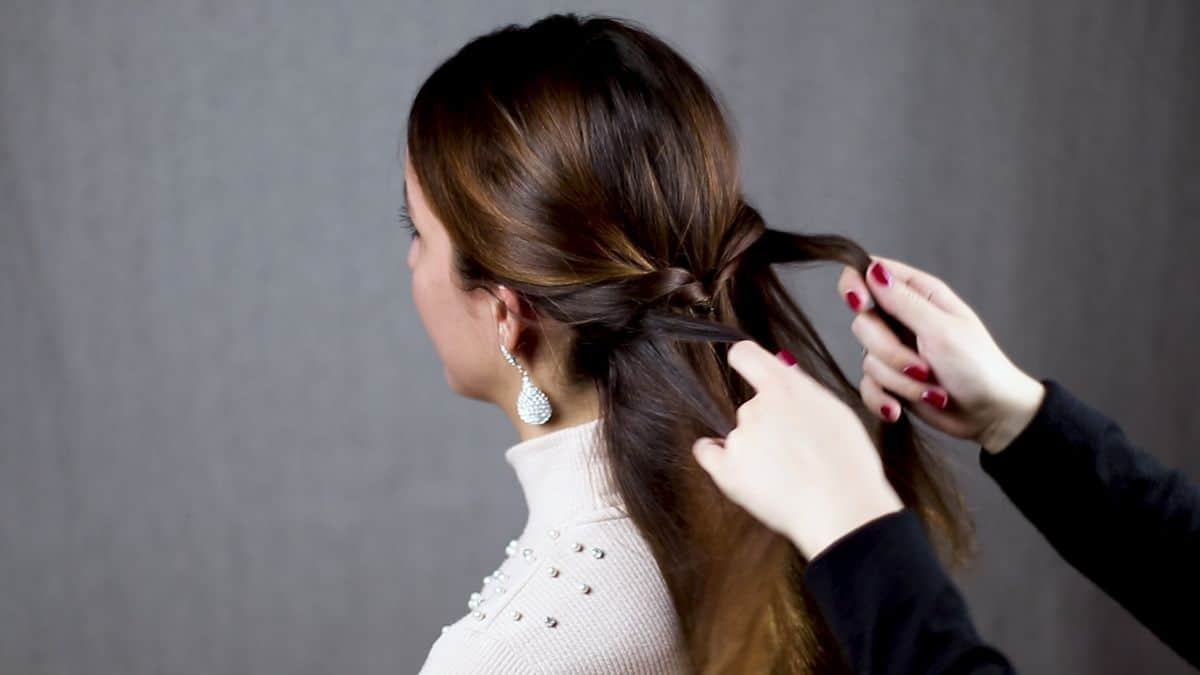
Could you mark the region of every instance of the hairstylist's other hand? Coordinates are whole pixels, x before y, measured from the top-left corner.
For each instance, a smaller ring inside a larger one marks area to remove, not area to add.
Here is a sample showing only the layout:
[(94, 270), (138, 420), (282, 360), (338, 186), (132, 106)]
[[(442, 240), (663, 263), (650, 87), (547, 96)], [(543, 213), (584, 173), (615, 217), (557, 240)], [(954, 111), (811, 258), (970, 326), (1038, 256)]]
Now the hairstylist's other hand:
[[(953, 436), (974, 441), (993, 454), (1003, 449), (1031, 422), (1044, 396), (1044, 386), (1012, 363), (999, 348), (975, 312), (941, 280), (925, 272), (892, 259), (874, 256), (865, 281), (855, 268), (846, 267), (838, 281), (838, 290), (856, 314), (850, 329), (866, 349), (860, 393), (868, 408), (886, 421), (896, 421), (902, 411), (896, 397), (911, 401), (914, 414), (935, 428)], [(875, 310), (875, 302), (911, 330), (917, 338), (917, 352), (903, 344)]]
[(692, 447), (700, 466), (709, 473), (718, 487), (731, 499), (774, 530), (790, 538), (803, 555), (811, 559), (843, 535), (876, 518), (904, 508), (902, 502), (886, 478), (878, 452), (856, 412), (797, 366), (789, 366), (754, 342), (746, 339), (730, 347), (728, 363), (754, 387), (756, 394), (737, 409), (737, 425), (724, 440), (701, 438)]

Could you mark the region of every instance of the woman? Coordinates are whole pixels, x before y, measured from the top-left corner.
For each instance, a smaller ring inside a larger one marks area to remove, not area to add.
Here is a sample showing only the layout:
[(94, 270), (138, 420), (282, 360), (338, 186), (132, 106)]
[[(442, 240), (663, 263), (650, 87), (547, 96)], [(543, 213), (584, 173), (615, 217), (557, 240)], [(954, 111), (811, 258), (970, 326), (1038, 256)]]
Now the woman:
[[(1200, 487), (1133, 444), (1116, 423), (1051, 379), (1035, 380), (1006, 358), (974, 311), (940, 279), (895, 260), (876, 257), (865, 278), (855, 269), (845, 269), (838, 288), (857, 315), (850, 326), (864, 346), (862, 400), (884, 421), (900, 419), (901, 404), (936, 429), (980, 445), (980, 465), (1067, 560), (1190, 663), (1200, 666), (1195, 620), (1187, 612), (1200, 598)], [(700, 438), (692, 449), (722, 489), (772, 527), (786, 534), (811, 561), (804, 578), (856, 670), (873, 673), (1011, 673), (1011, 664), (977, 635), (962, 599), (933, 557), (911, 511), (901, 507), (894, 491), (883, 479), (878, 454), (854, 412), (801, 370), (787, 369), (755, 343), (745, 341), (730, 348), (729, 363), (752, 383), (758, 394), (738, 410), (739, 425), (721, 441)], [(876, 301), (917, 335), (918, 351), (905, 346), (872, 309)], [(935, 385), (953, 398), (953, 405), (932, 405), (927, 394)]]
[(789, 351), (861, 416), (881, 449), (888, 480), (950, 559), (963, 559), (968, 537), (956, 494), (910, 423), (876, 423), (770, 265), (836, 261), (864, 271), (870, 259), (860, 246), (838, 236), (793, 234), (769, 228), (741, 193), (736, 147), (722, 108), (701, 76), (668, 45), (630, 23), (610, 18), (553, 15), (526, 27), (509, 26), (473, 40), (437, 68), (416, 94), (408, 120), (404, 168), (413, 298), (454, 392), (503, 407), (522, 439), (506, 451), (529, 506), (528, 522), (499, 565), (468, 598), (468, 613), (443, 630), (425, 661), (423, 673), (840, 672), (848, 667), (798, 577), (806, 563), (790, 542), (723, 496), (689, 452), (693, 438), (728, 432), (736, 410), (752, 393), (725, 361), (728, 345), (744, 338)]

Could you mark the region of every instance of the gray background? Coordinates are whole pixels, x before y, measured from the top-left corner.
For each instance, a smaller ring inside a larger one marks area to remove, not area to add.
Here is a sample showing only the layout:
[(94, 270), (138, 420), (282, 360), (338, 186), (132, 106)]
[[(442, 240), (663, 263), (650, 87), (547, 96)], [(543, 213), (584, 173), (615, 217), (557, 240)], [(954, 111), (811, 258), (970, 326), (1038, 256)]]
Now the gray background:
[[(454, 396), (412, 306), (404, 258), (408, 236), (394, 222), (401, 176), (395, 150), (409, 99), (434, 66), (469, 38), (497, 26), (564, 9), (607, 11), (641, 20), (691, 57), (728, 101), (743, 142), (746, 189), (775, 227), (847, 233), (872, 250), (929, 268), (950, 282), (979, 312), (1010, 356), (1035, 375), (1054, 377), (1120, 420), (1131, 436), (1195, 478), (1200, 471), (1196, 403), (1200, 186), (1200, 6), (1191, 2), (1059, 1), (840, 3), (691, 0), (570, 5), (535, 2), (144, 2), (30, 0), (3, 2), (0, 26), (0, 673), (414, 673), (442, 624), (454, 619), (524, 521), (524, 502), (501, 451), (517, 439), (500, 410)], [(980, 629), (1028, 673), (1184, 673), (1184, 663), (1062, 562), (978, 470), (973, 447), (949, 442), (979, 527), (980, 559), (961, 579)], [(786, 276), (853, 380), (860, 375), (857, 349), (830, 268)]]

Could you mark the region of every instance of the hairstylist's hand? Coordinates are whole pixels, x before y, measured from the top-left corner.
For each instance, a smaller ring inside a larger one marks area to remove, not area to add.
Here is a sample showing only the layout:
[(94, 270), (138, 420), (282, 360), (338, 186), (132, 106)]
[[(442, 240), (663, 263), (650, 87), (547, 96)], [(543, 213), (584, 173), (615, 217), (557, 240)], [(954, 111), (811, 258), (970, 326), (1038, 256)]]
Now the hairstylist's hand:
[[(1032, 420), (1044, 396), (1044, 386), (1014, 365), (999, 348), (975, 312), (941, 280), (925, 272), (891, 259), (874, 256), (865, 281), (855, 269), (847, 267), (839, 279), (838, 290), (857, 314), (850, 329), (866, 349), (860, 393), (868, 408), (886, 421), (895, 421), (902, 412), (897, 397), (913, 402), (911, 410), (931, 426), (950, 435), (976, 442), (993, 454), (1005, 448)], [(876, 303), (914, 332), (917, 339), (917, 352), (904, 345), (874, 309)]]
[(692, 446), (697, 460), (725, 494), (771, 528), (788, 537), (809, 560), (845, 534), (878, 517), (902, 509), (904, 505), (885, 477), (880, 457), (860, 418), (851, 408), (797, 366), (789, 366), (753, 341), (743, 340), (730, 347), (728, 363), (754, 387), (756, 394), (737, 409), (737, 425), (724, 440), (700, 438)]

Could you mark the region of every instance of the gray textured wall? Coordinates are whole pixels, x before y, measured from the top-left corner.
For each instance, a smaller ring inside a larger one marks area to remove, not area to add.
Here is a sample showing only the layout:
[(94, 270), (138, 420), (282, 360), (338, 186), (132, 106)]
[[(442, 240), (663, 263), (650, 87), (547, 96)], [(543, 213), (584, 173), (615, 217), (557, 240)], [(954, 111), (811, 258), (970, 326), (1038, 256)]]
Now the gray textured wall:
[[(405, 235), (394, 222), (401, 170), (394, 154), (407, 102), (434, 65), (467, 39), (504, 22), (526, 22), (557, 9), (610, 11), (643, 21), (692, 57), (729, 101), (742, 137), (748, 191), (775, 226), (844, 232), (878, 253), (907, 259), (941, 274), (973, 304), (1014, 359), (1039, 376), (1053, 376), (1120, 420), (1132, 437), (1197, 477), (1200, 422), (1195, 414), (1200, 173), (1200, 6), (1193, 2), (1035, 1), (869, 3), (706, 0), (566, 5), (532, 2), (173, 2), (8, 0), (0, 23), (0, 672), (25, 675), (95, 673), (398, 673), (415, 671), (442, 624), (457, 613), (524, 521), (523, 500), (500, 451), (516, 439), (499, 410), (453, 396), (409, 299)], [(979, 473), (971, 446), (951, 443), (980, 529), (980, 561), (962, 580), (981, 630), (1029, 673), (1185, 672), (1182, 662), (1061, 561)], [(853, 379), (859, 375), (857, 350), (829, 268), (788, 277)]]

